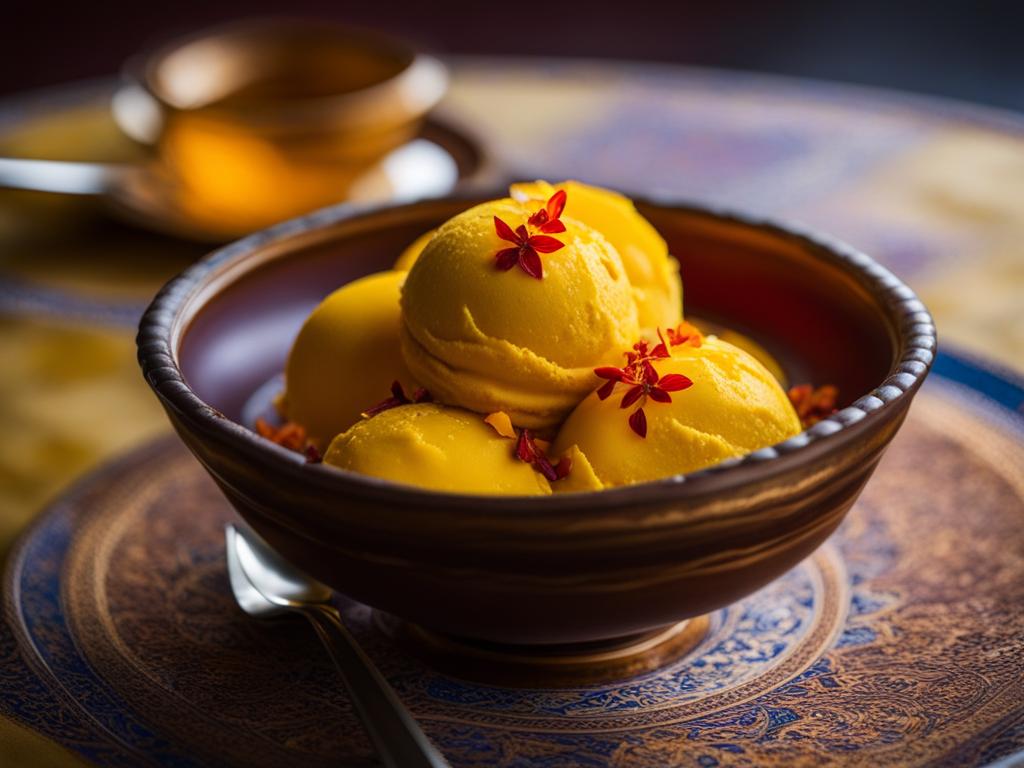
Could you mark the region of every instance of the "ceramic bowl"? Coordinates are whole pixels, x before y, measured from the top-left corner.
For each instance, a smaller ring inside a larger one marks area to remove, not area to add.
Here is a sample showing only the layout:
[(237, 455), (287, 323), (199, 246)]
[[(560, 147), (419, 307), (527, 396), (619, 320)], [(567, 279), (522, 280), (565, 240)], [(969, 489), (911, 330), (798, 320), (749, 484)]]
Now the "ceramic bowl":
[(328, 209), (246, 238), (205, 258), (165, 286), (142, 318), (137, 347), (143, 371), (178, 433), (245, 520), (283, 554), (341, 592), (395, 616), (441, 633), (491, 642), (523, 644), (577, 643), (627, 637), (714, 610), (754, 591), (801, 561), (827, 538), (850, 509), (898, 429), (931, 364), (937, 339), (931, 316), (912, 291), (883, 267), (847, 245), (787, 226), (685, 204), (638, 201), (638, 207), (664, 235), (683, 268), (687, 312), (750, 335), (777, 358), (791, 381), (838, 385), (841, 410), (789, 441), (696, 473), (597, 493), (528, 497), (485, 497), (428, 492), (316, 465), (260, 437), (241, 424), (243, 407), (259, 387), (282, 371), (288, 350), (306, 315), (334, 287), (387, 267), (413, 238), (480, 200), (451, 198), (390, 207)]

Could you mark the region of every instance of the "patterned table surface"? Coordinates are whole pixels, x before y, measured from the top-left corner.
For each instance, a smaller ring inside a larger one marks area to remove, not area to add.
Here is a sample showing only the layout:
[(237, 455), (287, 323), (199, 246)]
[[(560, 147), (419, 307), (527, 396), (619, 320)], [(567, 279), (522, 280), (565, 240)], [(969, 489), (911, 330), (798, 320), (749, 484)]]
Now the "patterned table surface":
[[(574, 177), (644, 193), (680, 195), (801, 221), (844, 238), (879, 258), (914, 287), (934, 312), (942, 340), (1010, 366), (1024, 365), (1024, 120), (996, 112), (901, 95), (777, 78), (660, 66), (460, 58), (445, 112), (473, 128), (500, 163), (523, 177)], [(89, 206), (39, 195), (6, 193), (0, 196), (0, 420), (7, 438), (0, 446), (0, 554), (40, 508), (68, 482), (105, 458), (167, 431), (163, 416), (137, 375), (130, 329), (140, 308), (161, 282), (203, 251), (197, 246), (177, 243), (106, 222)], [(0, 151), (38, 156), (120, 158), (130, 151), (111, 126), (103, 103), (110, 84), (97, 83), (46, 94), (0, 109)], [(10, 720), (0, 722), (0, 740), (18, 765), (74, 763), (72, 756)], [(1004, 405), (1014, 408), (1012, 377), (996, 376), (953, 357), (943, 364), (987, 390), (1005, 394)], [(786, 579), (815, 578), (842, 547), (841, 539)], [(986, 627), (989, 607), (968, 600), (961, 610)], [(1024, 738), (1019, 732), (994, 751), (970, 757), (975, 763), (990, 760)], [(1018, 645), (992, 647), (1020, 668), (1024, 662)], [(935, 395), (918, 408), (934, 416), (951, 402)], [(1021, 580), (1020, 559), (991, 578)], [(929, 729), (935, 724), (924, 714), (914, 728)], [(815, 676), (813, 686), (827, 685), (828, 674)], [(908, 689), (893, 700), (925, 695)], [(708, 723), (700, 732), (712, 739), (714, 728)], [(890, 630), (865, 622), (875, 634)], [(1006, 502), (1020, 510), (1020, 495)], [(957, 419), (955, 407), (942, 418)]]

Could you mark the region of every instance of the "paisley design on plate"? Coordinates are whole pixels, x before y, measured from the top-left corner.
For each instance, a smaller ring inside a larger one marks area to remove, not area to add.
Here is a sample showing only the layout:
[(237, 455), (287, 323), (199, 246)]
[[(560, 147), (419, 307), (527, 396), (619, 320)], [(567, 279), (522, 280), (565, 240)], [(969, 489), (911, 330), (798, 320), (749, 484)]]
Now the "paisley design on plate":
[[(840, 531), (810, 559), (754, 596), (712, 616), (710, 632), (690, 655), (652, 674), (612, 684), (526, 691), (472, 684), (439, 674), (404, 655), (371, 625), (368, 608), (343, 604), (352, 628), (454, 765), (631, 766), (691, 764), (985, 764), (1024, 746), (1024, 683), (1020, 678), (1024, 591), (1024, 443), (1019, 420), (948, 383), (929, 383), (875, 477)], [(334, 765), (342, 754), (353, 764), (370, 764), (372, 754), (338, 681), (311, 633), (300, 621), (272, 627), (247, 620), (232, 603), (224, 570), (220, 526), (233, 515), (207, 476), (170, 438), (140, 451), (84, 482), (44, 518), (14, 556), (8, 580), (7, 609), (16, 644), (0, 644), (5, 659), (27, 658), (41, 706), (18, 709), (18, 719), (109, 765)], [(4, 674), (23, 690), (28, 675)]]

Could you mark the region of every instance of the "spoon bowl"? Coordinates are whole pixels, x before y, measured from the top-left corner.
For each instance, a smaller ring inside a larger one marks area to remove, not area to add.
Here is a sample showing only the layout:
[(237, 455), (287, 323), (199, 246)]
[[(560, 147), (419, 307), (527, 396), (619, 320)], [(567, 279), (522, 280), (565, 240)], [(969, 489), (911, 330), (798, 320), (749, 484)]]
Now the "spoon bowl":
[(238, 605), (249, 615), (258, 618), (274, 618), (290, 613), (299, 613), (308, 619), (334, 662), (359, 715), (386, 768), (451, 768), (440, 753), (434, 748), (406, 708), (342, 623), (339, 612), (330, 602), (331, 590), (302, 572), (279, 555), (256, 534), (228, 525), (225, 530), (227, 559), (230, 582)]
[(234, 526), (229, 525), (226, 530), (228, 569), (232, 587), (239, 605), (249, 614), (258, 617), (277, 615), (288, 610), (308, 605), (328, 603), (333, 593), (328, 587), (299, 571), (279, 555), (254, 533), (243, 534)]

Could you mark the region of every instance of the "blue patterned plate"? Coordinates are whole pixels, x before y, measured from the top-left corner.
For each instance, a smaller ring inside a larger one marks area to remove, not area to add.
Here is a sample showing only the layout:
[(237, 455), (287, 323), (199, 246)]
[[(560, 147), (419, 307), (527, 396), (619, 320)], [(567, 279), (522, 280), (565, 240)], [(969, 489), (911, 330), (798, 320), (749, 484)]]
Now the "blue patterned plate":
[[(376, 629), (365, 606), (344, 604), (348, 622), (453, 765), (606, 766), (859, 763), (984, 765), (1024, 748), (1024, 611), (1024, 382), (967, 357), (944, 353), (897, 440), (845, 524), (814, 556), (752, 597), (709, 616), (708, 634), (690, 654), (653, 673), (615, 683), (546, 689), (503, 688), (468, 682), (432, 670), (402, 652)], [(208, 478), (170, 437), (150, 445), (86, 479), (38, 521), (10, 560), (6, 581), (7, 631), (0, 631), (0, 711), (104, 765), (324, 765), (372, 763), (370, 748), (324, 656), (304, 624), (260, 625), (241, 615), (231, 600), (224, 568), (221, 529), (232, 514)]]

